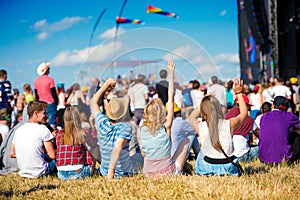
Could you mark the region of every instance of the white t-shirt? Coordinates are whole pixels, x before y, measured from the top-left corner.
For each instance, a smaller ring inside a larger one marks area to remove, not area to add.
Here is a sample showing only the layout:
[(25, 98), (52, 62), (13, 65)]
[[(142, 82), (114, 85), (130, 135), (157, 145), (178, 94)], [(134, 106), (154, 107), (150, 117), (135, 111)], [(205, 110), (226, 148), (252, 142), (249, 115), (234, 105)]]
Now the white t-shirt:
[(7, 125), (1, 124), (0, 125), (0, 133), (2, 137), (2, 140), (4, 140), (4, 139), (7, 135), (9, 131), (9, 127)]
[(145, 94), (148, 94), (149, 92), (148, 87), (145, 85), (140, 83), (137, 83), (129, 90), (128, 94), (129, 96), (134, 98), (134, 102), (133, 105), (134, 109), (143, 109), (145, 107), (146, 103)]
[(254, 94), (256, 93), (250, 93), (249, 96), (250, 103), (252, 104), (251, 109), (252, 110), (260, 110), (261, 104), (261, 94), (259, 93)]
[(226, 91), (224, 86), (218, 84), (214, 84), (209, 87), (208, 86), (207, 93), (209, 95), (213, 95), (217, 98), (221, 105), (227, 105), (226, 100)]
[(35, 123), (26, 123), (19, 127), (16, 131), (13, 138), (12, 142), (15, 146), (15, 149), (18, 166), (20, 170), (19, 175), (23, 177), (34, 178), (43, 175), (47, 170), (48, 166), (46, 161), (41, 157), (44, 152), (43, 147), (43, 142), (53, 139), (52, 135), (48, 128), (44, 125), (39, 124)]
[(282, 96), (286, 97), (291, 96), (291, 92), (289, 88), (283, 85), (277, 85), (273, 87), (274, 98), (277, 96)]
[(194, 109), (198, 107), (199, 105), (200, 107), (200, 104), (204, 96), (204, 93), (203, 92), (199, 90), (195, 90), (193, 89), (190, 94), (191, 94), (192, 101), (193, 103), (193, 107)]

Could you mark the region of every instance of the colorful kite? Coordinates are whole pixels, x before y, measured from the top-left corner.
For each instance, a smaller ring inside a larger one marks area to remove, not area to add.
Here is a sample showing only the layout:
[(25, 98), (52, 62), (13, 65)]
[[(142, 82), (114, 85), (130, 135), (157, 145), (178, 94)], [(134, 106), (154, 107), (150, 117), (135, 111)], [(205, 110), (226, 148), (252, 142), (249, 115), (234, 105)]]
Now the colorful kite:
[(162, 9), (149, 5), (148, 4), (146, 12), (149, 13), (153, 13), (162, 15), (170, 17), (179, 18), (179, 16), (174, 13), (163, 11)]
[(125, 23), (138, 24), (142, 24), (144, 23), (140, 20), (136, 19), (132, 20), (133, 19), (124, 18), (117, 16), (116, 19), (116, 23), (118, 24)]

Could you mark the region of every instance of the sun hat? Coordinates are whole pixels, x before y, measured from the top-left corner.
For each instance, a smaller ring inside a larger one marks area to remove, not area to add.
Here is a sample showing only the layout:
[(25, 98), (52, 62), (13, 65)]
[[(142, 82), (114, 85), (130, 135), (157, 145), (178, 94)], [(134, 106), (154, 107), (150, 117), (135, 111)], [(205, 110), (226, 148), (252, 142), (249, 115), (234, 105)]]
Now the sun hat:
[(44, 63), (44, 62), (40, 64), (37, 69), (37, 73), (40, 75), (44, 75), (47, 70), (49, 69), (50, 63)]
[[(181, 110), (178, 105), (174, 102), (174, 113), (177, 112)], [(168, 106), (168, 101), (166, 104), (166, 109)]]
[(273, 105), (277, 107), (279, 109), (287, 110), (287, 109), (289, 106), (289, 101), (286, 97), (282, 96), (276, 96), (273, 102)]
[(125, 116), (126, 113), (128, 109), (128, 103), (125, 98), (111, 98), (108, 104), (108, 106), (106, 110), (106, 114), (108, 118), (112, 120), (116, 120), (120, 119)]
[[(242, 95), (244, 100), (246, 104), (251, 106), (253, 105), (249, 103), (249, 101), (248, 97), (244, 94)], [(234, 103), (239, 103), (238, 100), (237, 96), (234, 101)]]

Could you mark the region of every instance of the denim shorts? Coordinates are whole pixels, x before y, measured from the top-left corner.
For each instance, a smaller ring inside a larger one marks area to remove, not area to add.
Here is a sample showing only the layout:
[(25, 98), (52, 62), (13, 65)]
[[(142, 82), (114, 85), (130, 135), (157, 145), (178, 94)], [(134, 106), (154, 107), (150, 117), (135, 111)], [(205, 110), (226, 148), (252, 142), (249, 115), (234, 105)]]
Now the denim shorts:
[(56, 121), (57, 111), (56, 104), (54, 103), (52, 104), (48, 104), (48, 106), (46, 110), (46, 112), (48, 116), (49, 124), (53, 126), (56, 126)]
[[(197, 159), (195, 163), (195, 174), (198, 175), (202, 175), (206, 176), (213, 175), (230, 175), (237, 176), (239, 175), (238, 170), (238, 168), (231, 163), (223, 164), (213, 164), (209, 163), (204, 160), (204, 156), (202, 153), (202, 151), (200, 151), (198, 155)], [(233, 162), (238, 163), (238, 159), (236, 157), (233, 161)]]
[(78, 170), (70, 170), (68, 171), (58, 170), (58, 178), (62, 180), (73, 180), (83, 178), (91, 176), (90, 175), (91, 170), (89, 165), (84, 165), (83, 167)]

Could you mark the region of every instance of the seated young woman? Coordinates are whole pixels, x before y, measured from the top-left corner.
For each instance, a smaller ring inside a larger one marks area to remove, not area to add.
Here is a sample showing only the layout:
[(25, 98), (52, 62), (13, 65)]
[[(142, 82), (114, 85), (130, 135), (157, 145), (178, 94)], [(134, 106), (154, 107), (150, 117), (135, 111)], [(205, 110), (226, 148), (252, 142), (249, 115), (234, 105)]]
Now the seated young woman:
[(189, 146), (189, 140), (186, 138), (181, 141), (177, 150), (171, 158), (171, 130), (174, 113), (174, 71), (175, 65), (171, 59), (168, 63), (168, 71), (169, 81), (168, 94), (168, 98), (167, 115), (166, 110), (162, 102), (159, 98), (153, 99), (147, 104), (144, 110), (144, 119), (141, 124), (139, 128), (138, 134), (138, 138), (141, 151), (144, 157), (144, 165), (143, 172), (144, 176), (149, 177), (165, 175), (175, 175), (180, 174), (183, 168), (186, 159), (188, 146)]
[(69, 107), (65, 109), (64, 118), (64, 129), (57, 132), (56, 139), (57, 150), (56, 151), (56, 164), (58, 172), (58, 178), (64, 180), (69, 180), (78, 179), (91, 176), (93, 174), (94, 166), (91, 154), (89, 152), (84, 144), (85, 140), (85, 132), (81, 125), (80, 115), (78, 109), (75, 107)]
[(195, 174), (202, 175), (212, 175), (216, 174), (221, 175), (229, 174), (235, 176), (239, 176), (238, 163), (238, 159), (233, 156), (233, 130), (243, 123), (247, 115), (247, 108), (242, 95), (242, 91), (243, 85), (237, 80), (235, 80), (233, 89), (238, 99), (239, 103), (240, 114), (225, 121), (221, 105), (217, 99), (217, 98), (211, 95), (204, 97), (199, 107), (196, 108), (191, 114), (189, 119), (192, 127), (197, 131), (200, 139), (201, 150), (198, 155), (195, 165)]

